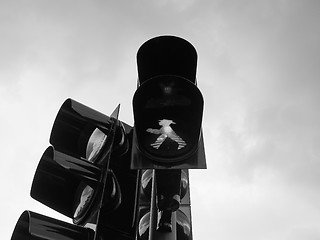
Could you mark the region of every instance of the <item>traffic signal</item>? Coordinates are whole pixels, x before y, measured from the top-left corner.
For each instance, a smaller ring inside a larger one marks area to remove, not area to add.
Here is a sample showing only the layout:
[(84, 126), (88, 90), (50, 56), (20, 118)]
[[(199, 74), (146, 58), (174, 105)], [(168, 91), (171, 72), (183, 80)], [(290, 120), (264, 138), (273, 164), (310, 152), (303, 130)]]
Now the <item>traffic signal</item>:
[(153, 240), (164, 239), (192, 240), (191, 217), (188, 168), (205, 169), (206, 165), (202, 130), (203, 98), (197, 86), (196, 74), (197, 60), (197, 52), (189, 42), (181, 38), (172, 36), (161, 36), (149, 40), (140, 47), (137, 54), (138, 76), (138, 87), (133, 98), (134, 128), (118, 120), (119, 105), (109, 117), (72, 99), (67, 99), (61, 107), (54, 122), (50, 138), (50, 146), (44, 151), (35, 173), (31, 189), (31, 197), (47, 206), (72, 219), (73, 224), (68, 223), (29, 211), (22, 212), (12, 235), (12, 240), (30, 239), (35, 240), (102, 240), (106, 239), (129, 240)]
[[(35, 173), (31, 189), (31, 197), (47, 206), (72, 219), (75, 225), (70, 224), (28, 211), (24, 212), (17, 223), (12, 236), (13, 240), (25, 239), (28, 235), (30, 239), (71, 240), (86, 239), (90, 240), (105, 239), (110, 236), (120, 239), (133, 239), (134, 234), (133, 221), (135, 205), (126, 203), (129, 201), (134, 202), (135, 192), (124, 192), (123, 184), (133, 185), (135, 188), (137, 171), (130, 170), (130, 147), (131, 141), (128, 136), (132, 135), (132, 127), (118, 120), (119, 105), (109, 117), (74, 100), (68, 98), (60, 109), (54, 122), (50, 138), (52, 146), (48, 147), (42, 156)], [(90, 223), (95, 225), (95, 231), (89, 229), (84, 226)], [(129, 219), (124, 226), (118, 224), (123, 218)]]
[[(160, 239), (192, 240), (191, 208), (190, 202), (189, 174), (187, 168), (181, 171), (180, 191), (181, 195), (181, 202), (177, 210), (172, 214), (168, 215), (170, 219), (169, 221), (172, 225), (172, 229), (169, 231), (159, 232), (159, 228), (161, 228), (161, 218), (167, 218), (156, 208), (156, 195), (157, 195), (154, 178), (156, 181), (155, 170), (149, 169), (145, 170), (141, 170), (141, 175), (138, 190), (139, 196), (137, 204), (137, 227), (136, 238), (137, 240)], [(170, 234), (175, 236), (168, 237)]]
[[(125, 137), (124, 129), (120, 127), (117, 133), (122, 136), (115, 137), (113, 131), (116, 133), (112, 118), (102, 114), (71, 99), (67, 99), (60, 109), (55, 120), (50, 137), (51, 146), (46, 150), (41, 159), (35, 174), (31, 190), (31, 197), (66, 216), (72, 218), (75, 224), (83, 225), (91, 219), (98, 209), (99, 200), (102, 196), (102, 192), (103, 186), (102, 181), (104, 173), (108, 175), (110, 180), (106, 184), (110, 184), (109, 191), (116, 192), (110, 197), (108, 206), (116, 207), (119, 203), (120, 199), (120, 191), (117, 180), (112, 171), (108, 168), (110, 155), (112, 151), (113, 145), (121, 145), (114, 148), (121, 148), (128, 143), (120, 139)], [(112, 143), (116, 138), (119, 142)], [(113, 186), (115, 186), (116, 191), (112, 190)]]
[(137, 54), (138, 76), (138, 87), (133, 98), (134, 124), (132, 154), (132, 163), (131, 167), (134, 169), (161, 169), (206, 168), (203, 138), (201, 127), (204, 101), (201, 93), (196, 84), (196, 75), (197, 53), (193, 46), (187, 41), (181, 38), (172, 36), (161, 36), (149, 40), (140, 47)]
[(137, 55), (138, 83), (133, 99), (134, 124), (132, 146), (132, 158), (131, 169), (138, 169), (141, 174), (139, 181), (137, 219), (137, 231), (136, 235), (138, 240), (179, 239), (192, 239), (191, 222), (191, 214), (188, 169), (205, 169), (206, 165), (202, 127), (202, 120), (204, 100), (200, 91), (197, 86), (196, 74), (197, 60), (197, 53), (194, 47), (187, 41), (181, 38), (173, 36), (161, 36), (150, 39), (139, 48)]

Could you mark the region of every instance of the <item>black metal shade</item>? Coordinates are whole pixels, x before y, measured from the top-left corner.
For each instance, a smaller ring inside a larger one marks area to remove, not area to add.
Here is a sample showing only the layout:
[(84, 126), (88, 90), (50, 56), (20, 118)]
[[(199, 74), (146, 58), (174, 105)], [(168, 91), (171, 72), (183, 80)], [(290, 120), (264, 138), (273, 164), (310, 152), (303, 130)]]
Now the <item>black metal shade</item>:
[(16, 225), (12, 235), (11, 240), (67, 240), (94, 240), (94, 232), (92, 229), (86, 228), (71, 224), (58, 220), (36, 213), (29, 211), (24, 211), (20, 217)]

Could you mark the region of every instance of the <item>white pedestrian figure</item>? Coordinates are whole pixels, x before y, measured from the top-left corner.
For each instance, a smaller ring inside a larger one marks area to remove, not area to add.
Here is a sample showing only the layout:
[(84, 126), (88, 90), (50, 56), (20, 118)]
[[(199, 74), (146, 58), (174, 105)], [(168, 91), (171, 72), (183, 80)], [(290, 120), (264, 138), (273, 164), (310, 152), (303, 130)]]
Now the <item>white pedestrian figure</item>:
[(165, 140), (167, 138), (169, 138), (178, 143), (178, 150), (179, 150), (187, 145), (185, 141), (175, 133), (173, 129), (169, 126), (172, 124), (177, 124), (171, 120), (165, 119), (161, 119), (163, 120), (159, 120), (159, 125), (162, 126), (160, 129), (155, 129), (149, 128), (145, 131), (155, 134), (161, 134), (156, 140), (154, 143), (150, 144), (150, 145), (156, 149), (160, 149), (159, 148)]

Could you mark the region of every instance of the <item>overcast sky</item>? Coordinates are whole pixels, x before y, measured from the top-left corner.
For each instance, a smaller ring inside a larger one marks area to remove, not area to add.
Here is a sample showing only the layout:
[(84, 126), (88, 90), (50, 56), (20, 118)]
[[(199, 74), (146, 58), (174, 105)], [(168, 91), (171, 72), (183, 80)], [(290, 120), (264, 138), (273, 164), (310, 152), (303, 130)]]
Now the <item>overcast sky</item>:
[(69, 97), (108, 115), (121, 103), (120, 120), (133, 125), (132, 97), (136, 88), (136, 52), (141, 44), (151, 38), (160, 35), (175, 35), (186, 39), (194, 45), (198, 53), (197, 81), (205, 100), (203, 124), (208, 170), (191, 170), (191, 185), (193, 232), (193, 240), (320, 240), (320, 83), (320, 27), (320, 1), (314, 0), (146, 0), (118, 1), (104, 0), (8, 1), (2, 0), (0, 4), (0, 125), (1, 166), (0, 183), (1, 214), (0, 223), (2, 239), (9, 239), (18, 218), (25, 209), (69, 221), (31, 198), (29, 194), (34, 172), (43, 152), (49, 144), (49, 136), (54, 119), (63, 101)]

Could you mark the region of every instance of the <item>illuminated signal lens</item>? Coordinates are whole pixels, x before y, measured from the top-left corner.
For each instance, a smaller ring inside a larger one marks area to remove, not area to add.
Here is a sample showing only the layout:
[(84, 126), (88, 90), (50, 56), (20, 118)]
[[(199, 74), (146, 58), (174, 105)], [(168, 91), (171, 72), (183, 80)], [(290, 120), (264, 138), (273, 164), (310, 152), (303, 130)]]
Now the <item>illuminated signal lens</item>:
[(161, 75), (145, 81), (136, 91), (133, 99), (133, 103), (135, 123), (135, 129), (140, 151), (154, 161), (164, 164), (178, 164), (179, 161), (183, 161), (185, 157), (191, 155), (197, 150), (201, 129), (203, 106), (203, 98), (201, 92), (194, 83), (182, 77), (171, 75)]

